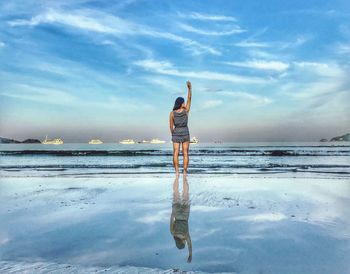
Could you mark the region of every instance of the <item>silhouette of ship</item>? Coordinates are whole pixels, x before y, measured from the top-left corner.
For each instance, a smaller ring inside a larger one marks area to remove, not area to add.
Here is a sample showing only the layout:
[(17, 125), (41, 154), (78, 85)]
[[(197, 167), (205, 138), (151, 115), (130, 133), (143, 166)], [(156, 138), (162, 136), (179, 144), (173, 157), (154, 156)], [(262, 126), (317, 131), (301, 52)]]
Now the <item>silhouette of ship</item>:
[(46, 134), (45, 140), (44, 140), (40, 143), (45, 144), (59, 145), (63, 144), (63, 140), (59, 138), (55, 139), (48, 139), (48, 137)]
[(87, 143), (95, 145), (99, 144), (103, 144), (103, 142), (101, 140), (97, 139), (93, 139), (91, 140)]
[(143, 141), (138, 141), (139, 144), (143, 144), (148, 143), (150, 142), (146, 140), (141, 140)]
[(135, 141), (132, 139), (125, 139), (123, 140), (122, 140), (118, 143), (123, 144), (135, 144)]
[(196, 144), (200, 141), (195, 137), (192, 137), (194, 138), (191, 138), (190, 143), (192, 144)]
[(152, 144), (163, 144), (166, 142), (157, 138), (154, 139), (153, 139), (149, 142)]

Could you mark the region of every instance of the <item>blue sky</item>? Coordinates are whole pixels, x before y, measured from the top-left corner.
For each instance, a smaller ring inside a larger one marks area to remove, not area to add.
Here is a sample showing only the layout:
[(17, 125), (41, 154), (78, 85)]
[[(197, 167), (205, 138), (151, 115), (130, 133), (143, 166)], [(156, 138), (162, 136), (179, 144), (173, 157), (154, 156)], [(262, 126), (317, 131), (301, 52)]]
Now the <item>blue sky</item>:
[(176, 96), (186, 96), (186, 79), (193, 82), (193, 102), (190, 117), (190, 133), (205, 141), (309, 141), (350, 132), (350, 79), (350, 5), (348, 1), (286, 1), (167, 1), (155, 0), (95, 1), (75, 0), (49, 1), (22, 1), (3, 1), (0, 5), (0, 115), (0, 136), (21, 139), (25, 138), (62, 137), (68, 142), (86, 141), (92, 138), (101, 138), (107, 141), (116, 141), (123, 138), (139, 139), (157, 137), (169, 140), (168, 116)]

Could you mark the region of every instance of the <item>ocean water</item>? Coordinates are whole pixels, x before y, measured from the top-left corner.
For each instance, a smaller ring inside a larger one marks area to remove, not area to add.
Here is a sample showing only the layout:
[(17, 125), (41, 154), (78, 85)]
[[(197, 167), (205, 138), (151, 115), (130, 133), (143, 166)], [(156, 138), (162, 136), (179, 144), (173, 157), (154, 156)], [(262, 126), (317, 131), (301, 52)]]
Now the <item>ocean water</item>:
[[(91, 145), (85, 144), (44, 145), (38, 144), (0, 144), (0, 176), (6, 177), (29, 176), (111, 176), (128, 173), (136, 174), (163, 173), (173, 173), (172, 158), (172, 147), (170, 143), (161, 145), (143, 144), (128, 145), (114, 144)], [(201, 143), (190, 146), (190, 158), (189, 173), (214, 174), (238, 174), (251, 176), (264, 174), (268, 176), (290, 176), (292, 172), (294, 176), (350, 177), (350, 142), (315, 143), (233, 143), (217, 144)], [(182, 163), (182, 156), (180, 156), (180, 167)]]
[[(266, 273), (277, 274), (349, 274), (350, 264), (350, 143), (255, 143), (203, 144), (191, 145), (189, 173), (187, 177), (188, 190), (186, 195), (183, 175), (176, 179), (172, 165), (172, 144), (157, 145), (145, 144), (126, 145), (114, 144), (92, 145), (84, 144), (44, 145), (38, 144), (0, 145), (0, 273), (215, 273), (256, 274)], [(175, 197), (187, 198), (189, 203), (188, 228), (192, 243), (192, 263), (187, 263), (189, 252), (188, 245), (182, 249), (177, 248), (174, 238), (170, 231), (170, 220), (173, 213)]]

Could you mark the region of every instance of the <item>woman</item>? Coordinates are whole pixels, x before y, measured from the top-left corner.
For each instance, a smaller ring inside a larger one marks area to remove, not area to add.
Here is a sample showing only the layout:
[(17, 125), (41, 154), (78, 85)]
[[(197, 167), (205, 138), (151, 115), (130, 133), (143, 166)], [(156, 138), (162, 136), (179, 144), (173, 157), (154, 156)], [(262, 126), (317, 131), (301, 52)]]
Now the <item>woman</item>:
[(185, 176), (187, 171), (189, 161), (188, 150), (189, 152), (190, 136), (188, 126), (188, 117), (190, 109), (191, 103), (192, 91), (192, 87), (190, 81), (187, 81), (188, 95), (186, 104), (183, 97), (178, 97), (175, 102), (173, 109), (170, 113), (170, 130), (172, 135), (173, 149), (173, 162), (176, 174), (179, 174), (179, 170), (178, 157), (180, 149), (180, 144), (182, 144), (183, 162), (183, 172)]
[(170, 219), (170, 231), (175, 241), (176, 246), (179, 250), (185, 248), (187, 242), (188, 250), (188, 258), (187, 262), (190, 263), (192, 260), (192, 244), (189, 229), (190, 202), (189, 197), (189, 185), (186, 176), (183, 176), (183, 187), (182, 200), (179, 192), (179, 175), (176, 176), (173, 186), (173, 196), (172, 211)]

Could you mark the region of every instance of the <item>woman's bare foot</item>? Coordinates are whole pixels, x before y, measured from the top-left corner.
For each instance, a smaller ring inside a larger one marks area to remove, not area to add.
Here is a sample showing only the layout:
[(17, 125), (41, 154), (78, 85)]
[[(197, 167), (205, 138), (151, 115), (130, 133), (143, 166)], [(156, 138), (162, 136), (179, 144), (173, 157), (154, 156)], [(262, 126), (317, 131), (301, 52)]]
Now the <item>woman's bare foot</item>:
[(184, 169), (183, 171), (183, 175), (187, 175), (187, 169)]

